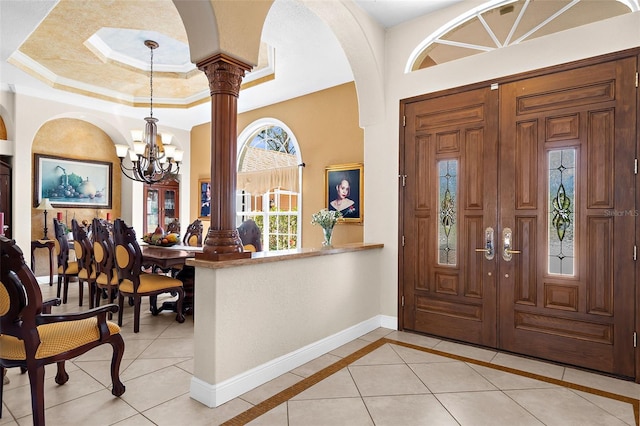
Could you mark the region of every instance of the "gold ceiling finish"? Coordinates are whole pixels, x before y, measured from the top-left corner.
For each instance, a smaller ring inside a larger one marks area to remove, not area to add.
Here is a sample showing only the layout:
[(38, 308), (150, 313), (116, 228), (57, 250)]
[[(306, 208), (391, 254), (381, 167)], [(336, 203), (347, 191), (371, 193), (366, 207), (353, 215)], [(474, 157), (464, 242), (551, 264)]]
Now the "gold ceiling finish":
[[(147, 107), (149, 102), (149, 74), (127, 65), (106, 59), (101, 55), (97, 55), (84, 43), (103, 27), (159, 32), (188, 46), (187, 36), (181, 18), (171, 0), (131, 0), (97, 1), (61, 0), (18, 50), (20, 55), (12, 55), (9, 61), (31, 75), (56, 88), (137, 107)], [(187, 108), (209, 100), (209, 90), (206, 76), (200, 72), (184, 74), (158, 73), (154, 71), (154, 106), (182, 107)], [(149, 63), (149, 52), (140, 41), (143, 54), (138, 60)]]

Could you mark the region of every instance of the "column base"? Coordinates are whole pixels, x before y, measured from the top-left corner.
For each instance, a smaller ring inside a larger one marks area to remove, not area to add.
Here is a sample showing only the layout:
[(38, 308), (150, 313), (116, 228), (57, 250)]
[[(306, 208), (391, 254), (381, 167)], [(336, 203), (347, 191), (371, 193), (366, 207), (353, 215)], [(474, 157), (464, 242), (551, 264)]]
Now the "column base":
[(251, 252), (244, 252), (243, 245), (238, 233), (237, 229), (227, 230), (219, 230), (209, 229), (205, 241), (202, 254), (198, 253), (195, 258), (199, 259), (217, 261), (225, 260), (244, 259), (251, 257)]

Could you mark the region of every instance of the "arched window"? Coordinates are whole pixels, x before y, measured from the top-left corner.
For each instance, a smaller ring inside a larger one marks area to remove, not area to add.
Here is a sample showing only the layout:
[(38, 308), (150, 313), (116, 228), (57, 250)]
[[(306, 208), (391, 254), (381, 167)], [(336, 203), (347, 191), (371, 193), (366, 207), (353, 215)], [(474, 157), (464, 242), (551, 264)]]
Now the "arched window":
[(405, 68), (406, 73), (484, 52), (516, 44), (539, 37), (627, 13), (639, 11), (639, 0), (574, 0), (552, 1), (517, 0), (491, 0), (474, 8), (444, 25), (430, 35), (413, 51)]
[(302, 163), (298, 145), (292, 132), (285, 124), (275, 119), (268, 118), (256, 121), (246, 128), (238, 137), (238, 175), (236, 200), (237, 226), (247, 219), (253, 219), (262, 231), (264, 251), (293, 249), (300, 246), (300, 229), (299, 222), (301, 202), (301, 180), (300, 167)]

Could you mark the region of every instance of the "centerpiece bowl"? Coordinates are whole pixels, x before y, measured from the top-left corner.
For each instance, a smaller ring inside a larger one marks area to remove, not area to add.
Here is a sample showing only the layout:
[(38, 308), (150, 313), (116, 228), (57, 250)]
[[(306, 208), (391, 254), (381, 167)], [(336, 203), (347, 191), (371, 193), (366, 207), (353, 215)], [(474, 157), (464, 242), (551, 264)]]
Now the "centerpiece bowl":
[(153, 246), (168, 247), (178, 244), (180, 241), (178, 233), (159, 234), (153, 233), (143, 234), (142, 240), (146, 243)]

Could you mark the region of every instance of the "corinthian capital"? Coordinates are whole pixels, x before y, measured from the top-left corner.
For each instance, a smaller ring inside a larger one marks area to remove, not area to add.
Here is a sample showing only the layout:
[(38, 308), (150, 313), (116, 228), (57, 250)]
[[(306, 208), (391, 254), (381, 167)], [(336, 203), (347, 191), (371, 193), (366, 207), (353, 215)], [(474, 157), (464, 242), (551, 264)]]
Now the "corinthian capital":
[(242, 80), (246, 71), (252, 68), (248, 65), (222, 54), (218, 54), (197, 64), (198, 69), (204, 72), (209, 82), (210, 92), (211, 95), (218, 94), (229, 94), (238, 97)]

